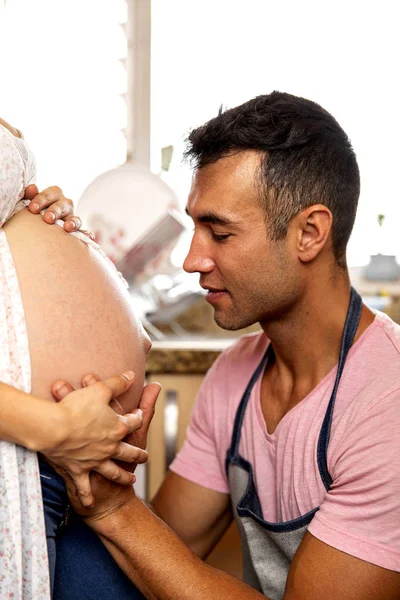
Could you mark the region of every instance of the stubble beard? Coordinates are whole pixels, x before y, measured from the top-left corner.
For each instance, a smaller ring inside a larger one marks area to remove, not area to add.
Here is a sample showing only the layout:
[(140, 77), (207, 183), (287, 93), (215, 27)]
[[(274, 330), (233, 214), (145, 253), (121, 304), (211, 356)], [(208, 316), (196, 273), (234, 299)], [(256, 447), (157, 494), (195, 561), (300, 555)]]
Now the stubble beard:
[(233, 306), (230, 311), (221, 311), (221, 314), (218, 314), (218, 310), (214, 308), (214, 319), (217, 325), (223, 329), (229, 331), (237, 331), (253, 325), (258, 322), (258, 319), (253, 317), (240, 315), (238, 310)]
[(261, 290), (256, 291), (258, 292), (248, 293), (246, 298), (241, 297), (239, 302), (235, 302), (231, 295), (231, 306), (225, 310), (214, 308), (214, 319), (218, 326), (229, 331), (237, 331), (249, 327), (267, 320), (274, 319), (280, 312), (280, 307), (274, 307), (274, 306), (267, 294), (263, 294)]

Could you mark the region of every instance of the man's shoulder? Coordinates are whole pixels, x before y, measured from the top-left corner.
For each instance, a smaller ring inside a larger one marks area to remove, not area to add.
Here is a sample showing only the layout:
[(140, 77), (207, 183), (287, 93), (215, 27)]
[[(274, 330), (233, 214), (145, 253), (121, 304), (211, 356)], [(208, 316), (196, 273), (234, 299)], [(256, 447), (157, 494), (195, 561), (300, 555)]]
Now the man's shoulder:
[(397, 385), (400, 385), (400, 326), (396, 323), (387, 315), (377, 311), (374, 321), (372, 335), (367, 335), (366, 343), (362, 345), (363, 362), (366, 362), (371, 372), (377, 371), (376, 375), (380, 377), (387, 377), (387, 383), (391, 382)]
[(385, 314), (377, 312), (374, 321), (355, 344), (351, 352), (348, 371), (344, 373), (343, 382), (347, 384), (341, 389), (346, 390), (347, 398), (354, 397), (355, 404), (361, 411), (360, 415), (380, 403), (384, 406), (389, 406), (390, 401), (398, 403), (400, 399), (400, 326)]
[(392, 320), (389, 316), (377, 310), (376, 314), (375, 321), (377, 325), (381, 331), (381, 337), (383, 342), (385, 341), (392, 347), (394, 352), (398, 355), (400, 361), (400, 325)]

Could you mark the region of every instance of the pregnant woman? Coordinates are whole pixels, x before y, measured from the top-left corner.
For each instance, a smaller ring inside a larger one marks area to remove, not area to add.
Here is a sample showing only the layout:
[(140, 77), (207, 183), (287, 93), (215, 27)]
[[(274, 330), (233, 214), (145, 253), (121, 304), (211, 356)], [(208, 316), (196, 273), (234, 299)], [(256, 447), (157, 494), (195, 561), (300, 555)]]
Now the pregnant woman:
[[(113, 457), (130, 462), (144, 462), (145, 453), (120, 440), (139, 426), (140, 417), (136, 415), (118, 416), (109, 406), (110, 400), (117, 395), (121, 413), (129, 413), (137, 407), (143, 387), (145, 356), (151, 344), (134, 312), (123, 280), (95, 243), (82, 233), (67, 234), (60, 226), (49, 227), (41, 217), (26, 210), (27, 201), (22, 200), (25, 187), (32, 182), (35, 171), (33, 156), (17, 130), (0, 120), (0, 440), (0, 508), (0, 598), (47, 599), (51, 596), (38, 462), (35, 450), (39, 451), (53, 462), (72, 473), (83, 503), (90, 505), (93, 500), (90, 494), (88, 469), (92, 468), (124, 484), (132, 483), (132, 475), (108, 459)], [(62, 494), (61, 479), (45, 460), (40, 458), (40, 471), (46, 508), (46, 530), (54, 538), (62, 509), (58, 502)], [(105, 381), (72, 393), (59, 404), (53, 403), (50, 388), (56, 378), (67, 379), (78, 389), (83, 374), (95, 372)], [(55, 548), (49, 543), (50, 572), (54, 572)], [(126, 377), (110, 377), (126, 371)]]

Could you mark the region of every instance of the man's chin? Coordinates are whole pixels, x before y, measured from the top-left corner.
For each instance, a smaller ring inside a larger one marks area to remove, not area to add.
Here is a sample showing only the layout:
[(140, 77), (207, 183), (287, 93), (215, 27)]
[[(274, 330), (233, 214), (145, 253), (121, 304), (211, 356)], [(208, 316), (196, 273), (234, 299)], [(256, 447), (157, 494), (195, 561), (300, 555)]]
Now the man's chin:
[(222, 315), (215, 311), (214, 314), (214, 319), (217, 325), (221, 328), (228, 331), (237, 331), (245, 328), (253, 324), (253, 322), (244, 321), (240, 321), (236, 318), (230, 318), (226, 315)]

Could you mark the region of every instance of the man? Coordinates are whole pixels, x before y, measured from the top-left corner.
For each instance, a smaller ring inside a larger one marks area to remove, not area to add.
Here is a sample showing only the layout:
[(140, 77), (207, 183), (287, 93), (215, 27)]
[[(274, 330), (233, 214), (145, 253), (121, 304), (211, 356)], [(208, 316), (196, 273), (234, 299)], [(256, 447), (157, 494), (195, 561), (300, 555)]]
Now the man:
[[(339, 600), (393, 600), (400, 597), (400, 493), (398, 479), (400, 464), (400, 355), (400, 329), (387, 316), (371, 312), (351, 289), (346, 263), (346, 247), (354, 223), (359, 193), (359, 173), (354, 153), (347, 137), (334, 118), (314, 102), (275, 91), (227, 111), (191, 133), (187, 155), (194, 161), (194, 176), (186, 210), (195, 224), (191, 248), (183, 266), (187, 272), (200, 272), (200, 282), (214, 308), (215, 319), (222, 328), (236, 330), (259, 321), (263, 332), (243, 337), (220, 356), (208, 374), (199, 393), (184, 446), (151, 504), (156, 515), (129, 490), (97, 479), (96, 507), (90, 511), (81, 511), (72, 485), (68, 484), (74, 507), (84, 515), (119, 565), (149, 599), (268, 598), (272, 600), (319, 600), (324, 597)], [(244, 583), (214, 569), (202, 562), (235, 517), (244, 542)]]

